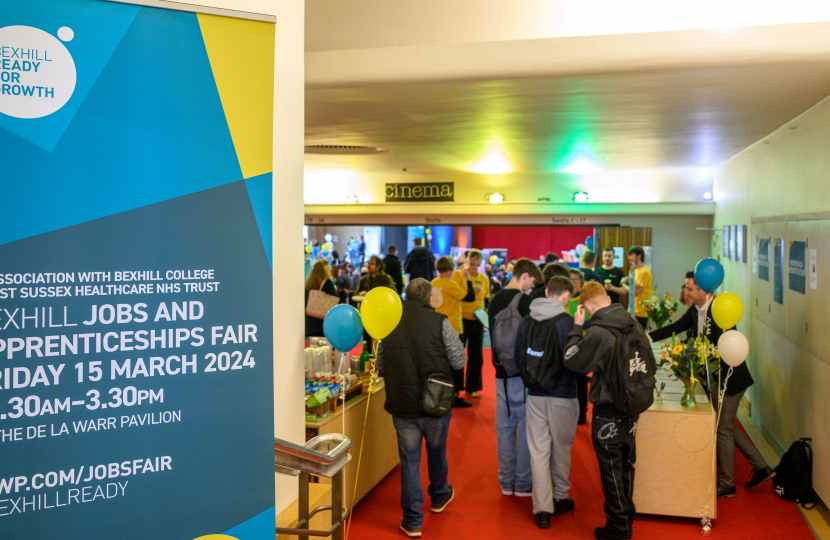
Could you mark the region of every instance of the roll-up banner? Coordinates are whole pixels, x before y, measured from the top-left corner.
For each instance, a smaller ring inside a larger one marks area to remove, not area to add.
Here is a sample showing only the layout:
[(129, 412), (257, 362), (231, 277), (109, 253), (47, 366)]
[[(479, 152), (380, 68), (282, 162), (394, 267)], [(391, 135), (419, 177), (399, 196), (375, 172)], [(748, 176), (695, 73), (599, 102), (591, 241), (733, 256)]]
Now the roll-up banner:
[(95, 0), (0, 0), (0, 276), (0, 539), (155, 539), (188, 540), (214, 534), (245, 540), (274, 538), (271, 213), (274, 27), (271, 23)]

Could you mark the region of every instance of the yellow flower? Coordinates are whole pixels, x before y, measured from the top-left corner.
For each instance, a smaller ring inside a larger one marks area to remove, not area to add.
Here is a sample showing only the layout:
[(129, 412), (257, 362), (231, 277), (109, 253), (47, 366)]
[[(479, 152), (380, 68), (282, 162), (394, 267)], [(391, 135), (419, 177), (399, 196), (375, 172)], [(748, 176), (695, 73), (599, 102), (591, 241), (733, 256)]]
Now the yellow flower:
[(668, 353), (664, 353), (661, 357), (661, 360), (665, 360), (665, 359), (669, 358), (669, 354)]
[(671, 297), (667, 294), (664, 294), (663, 298), (667, 300)]
[(669, 310), (669, 316), (671, 316), (669, 317), (674, 316), (675, 312), (673, 310)]
[(676, 345), (672, 351), (673, 356), (674, 355), (678, 355), (681, 354), (683, 350), (683, 346), (681, 345)]

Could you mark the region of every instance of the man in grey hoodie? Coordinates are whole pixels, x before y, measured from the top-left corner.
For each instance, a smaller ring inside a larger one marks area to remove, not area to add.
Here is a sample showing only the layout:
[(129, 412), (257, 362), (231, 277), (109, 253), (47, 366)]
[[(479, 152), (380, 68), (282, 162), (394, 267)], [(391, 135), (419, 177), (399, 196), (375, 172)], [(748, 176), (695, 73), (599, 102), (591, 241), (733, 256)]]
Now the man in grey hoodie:
[[(549, 528), (551, 516), (559, 516), (574, 509), (574, 500), (568, 497), (570, 486), (571, 450), (575, 435), (579, 413), (576, 379), (573, 372), (566, 368), (551, 390), (536, 390), (529, 388), (526, 407), (526, 427), (532, 474), (532, 492), (533, 510), (537, 526), (543, 529)], [(574, 324), (574, 319), (565, 311), (575, 287), (568, 277), (554, 276), (548, 282), (545, 289), (545, 298), (535, 298), (530, 305), (530, 313), (523, 321), (518, 330), (515, 358), (521, 358), (525, 354), (538, 354), (539, 351), (524, 351), (523, 338), (531, 323), (552, 324), (555, 330), (557, 353), (560, 360), (564, 357), (565, 344)]]

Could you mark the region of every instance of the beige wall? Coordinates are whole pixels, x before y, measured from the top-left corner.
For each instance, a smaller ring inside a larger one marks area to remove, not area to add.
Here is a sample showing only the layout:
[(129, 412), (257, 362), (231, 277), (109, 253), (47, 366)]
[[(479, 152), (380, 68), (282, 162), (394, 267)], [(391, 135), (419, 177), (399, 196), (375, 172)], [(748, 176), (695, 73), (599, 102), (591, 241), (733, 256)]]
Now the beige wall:
[[(280, 262), (280, 272), (275, 274), (274, 291), (274, 342), (274, 402), (275, 436), (299, 443), (305, 442), (304, 419), (303, 382), (304, 375), (303, 354), (304, 321), (302, 315), (304, 302), (302, 288), (285, 287), (284, 283), (303, 283), (302, 229), (303, 221), (304, 71), (304, 0), (176, 0), (183, 3), (257, 13), (276, 16), (274, 119), (274, 169), (273, 180), (275, 197), (273, 203), (273, 252)], [(276, 475), (276, 509), (277, 515), (298, 497), (296, 478)]]
[[(738, 329), (748, 334), (751, 346), (748, 363), (756, 383), (748, 392), (754, 421), (780, 454), (799, 437), (813, 437), (814, 461), (813, 480), (817, 491), (826, 502), (830, 500), (830, 402), (827, 398), (830, 387), (830, 341), (827, 337), (830, 321), (826, 308), (830, 299), (826, 272), (830, 265), (830, 116), (830, 102), (828, 98), (723, 164), (717, 171), (714, 185), (716, 201), (715, 228), (735, 224), (750, 225), (748, 254), (759, 237), (785, 238), (785, 252), (791, 240), (808, 240), (808, 248), (819, 249), (818, 288), (803, 295), (788, 290), (786, 277), (784, 306), (772, 303), (772, 282), (762, 282), (752, 270), (752, 264), (725, 260), (726, 277), (722, 290), (734, 291), (742, 298), (746, 310)], [(719, 237), (712, 256), (721, 250)]]

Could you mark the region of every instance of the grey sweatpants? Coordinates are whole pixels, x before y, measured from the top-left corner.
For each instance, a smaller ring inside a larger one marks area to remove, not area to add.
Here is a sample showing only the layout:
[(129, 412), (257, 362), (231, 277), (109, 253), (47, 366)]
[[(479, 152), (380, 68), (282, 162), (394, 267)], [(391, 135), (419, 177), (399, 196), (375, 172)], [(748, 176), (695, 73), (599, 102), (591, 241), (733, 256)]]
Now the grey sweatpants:
[(718, 481), (719, 485), (730, 488), (735, 486), (734, 472), (735, 446), (737, 446), (755, 471), (765, 468), (767, 463), (749, 438), (740, 428), (735, 425), (735, 420), (740, 403), (745, 391), (733, 395), (725, 395), (721, 406), (720, 419), (717, 430), (717, 453), (720, 470)]
[(570, 486), (569, 476), (571, 465), (571, 450), (575, 435), (579, 411), (579, 404), (576, 398), (571, 399), (529, 395), (527, 399), (526, 418), (526, 427), (532, 474), (532, 497), (534, 514), (543, 512), (553, 513), (553, 499), (567, 499)]

